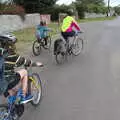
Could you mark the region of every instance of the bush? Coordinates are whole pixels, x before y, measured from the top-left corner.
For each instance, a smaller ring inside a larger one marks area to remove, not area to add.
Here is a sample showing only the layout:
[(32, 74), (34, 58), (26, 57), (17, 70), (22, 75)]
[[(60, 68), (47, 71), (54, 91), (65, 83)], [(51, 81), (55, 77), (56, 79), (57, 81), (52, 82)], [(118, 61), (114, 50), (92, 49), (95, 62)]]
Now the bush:
[(15, 5), (4, 5), (6, 4), (2, 5), (1, 9), (0, 10), (0, 14), (5, 15), (3, 14), (14, 15), (19, 15), (24, 22), (25, 18), (25, 11), (23, 7)]
[(47, 15), (48, 14), (51, 14), (51, 20), (54, 21), (58, 21), (59, 19), (59, 13), (66, 13), (73, 14), (71, 10), (71, 7), (69, 6), (64, 5), (58, 6), (57, 5), (53, 7), (48, 10), (46, 10)]
[(16, 14), (21, 15), (19, 14), (24, 14), (25, 12), (24, 8), (20, 6), (14, 5), (4, 5), (2, 9), (0, 10), (0, 14), (12, 14), (12, 15)]

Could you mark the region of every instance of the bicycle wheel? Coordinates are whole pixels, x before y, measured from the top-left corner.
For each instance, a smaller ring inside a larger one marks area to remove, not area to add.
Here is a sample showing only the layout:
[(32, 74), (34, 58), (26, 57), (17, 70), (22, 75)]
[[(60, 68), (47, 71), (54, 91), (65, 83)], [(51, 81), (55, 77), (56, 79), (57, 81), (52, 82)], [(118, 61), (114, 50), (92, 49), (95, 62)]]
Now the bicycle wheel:
[(47, 43), (47, 45), (45, 45), (45, 39), (44, 42), (43, 48), (46, 49), (50, 49), (51, 47), (51, 38), (52, 37), (48, 36)]
[(6, 105), (0, 105), (0, 120), (19, 120), (19, 115), (18, 117), (17, 113), (10, 113), (8, 110), (8, 106)]
[(32, 49), (33, 50), (33, 54), (36, 56), (40, 55), (41, 51), (41, 42), (40, 44), (37, 40), (35, 41), (34, 41)]
[(9, 116), (8, 112), (7, 105), (0, 105), (0, 120), (9, 120)]
[(42, 98), (42, 83), (38, 74), (37, 73), (33, 73), (32, 75), (32, 79), (33, 79), (31, 82), (31, 95), (33, 96), (33, 100), (31, 101), (32, 105), (36, 106), (39, 105), (40, 102)]
[(58, 46), (57, 49), (55, 56), (55, 57), (57, 64), (63, 64), (65, 60), (65, 54), (61, 52), (61, 46)]
[(71, 50), (73, 55), (78, 56), (81, 52), (83, 48), (83, 39), (79, 38), (77, 40), (76, 38), (71, 46)]

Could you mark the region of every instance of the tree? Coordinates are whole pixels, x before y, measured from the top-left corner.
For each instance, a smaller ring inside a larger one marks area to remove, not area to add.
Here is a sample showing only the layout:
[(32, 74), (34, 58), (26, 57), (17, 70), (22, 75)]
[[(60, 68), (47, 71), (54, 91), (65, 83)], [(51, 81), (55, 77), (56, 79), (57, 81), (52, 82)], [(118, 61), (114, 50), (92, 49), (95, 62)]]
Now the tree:
[(59, 18), (59, 13), (67, 13), (72, 15), (73, 14), (72, 7), (68, 5), (69, 6), (62, 4), (64, 5), (55, 5), (52, 7), (53, 8), (48, 11), (45, 12), (51, 14), (51, 18), (53, 21), (57, 21)]
[(114, 7), (115, 13), (118, 13), (116, 14), (120, 15), (120, 7), (119, 6), (115, 6), (117, 7)]
[(100, 13), (105, 14), (107, 11), (107, 7), (106, 7), (102, 5), (91, 4), (87, 5), (87, 12), (92, 13)]
[(53, 6), (54, 6), (57, 1), (58, 0), (9, 0), (13, 2), (11, 3), (14, 3), (18, 5), (22, 5), (25, 9), (27, 13), (32, 13), (37, 12), (42, 13), (47, 9)]
[(102, 5), (106, 4), (104, 2), (104, 0), (76, 0), (76, 1), (81, 3), (82, 4), (86, 5), (91, 4)]
[(78, 14), (80, 18), (82, 17), (83, 18), (84, 17), (84, 13), (86, 12), (91, 13), (105, 13), (106, 12), (106, 8), (105, 5), (104, 0), (76, 0), (76, 6), (78, 13)]
[(80, 19), (83, 19), (85, 16), (84, 12), (86, 11), (86, 6), (80, 3), (75, 3), (76, 9), (78, 11), (78, 15)]

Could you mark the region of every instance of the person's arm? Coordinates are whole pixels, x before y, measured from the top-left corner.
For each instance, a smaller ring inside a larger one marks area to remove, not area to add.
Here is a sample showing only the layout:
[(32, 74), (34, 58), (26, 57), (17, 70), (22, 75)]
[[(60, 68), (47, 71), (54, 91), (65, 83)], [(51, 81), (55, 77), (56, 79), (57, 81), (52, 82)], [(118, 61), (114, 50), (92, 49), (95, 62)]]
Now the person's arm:
[(32, 60), (28, 59), (24, 58), (26, 57), (19, 56), (16, 62), (16, 65), (17, 67), (24, 66), (28, 67), (32, 65), (33, 66), (42, 66), (44, 65), (40, 62), (33, 62)]
[(17, 67), (21, 67), (19, 66), (26, 65), (28, 66), (33, 62), (29, 59), (27, 59), (23, 57), (18, 54), (13, 54), (15, 55), (9, 55), (6, 57), (6, 61), (10, 62), (15, 63), (16, 68)]
[(75, 20), (72, 21), (72, 26), (73, 26), (79, 31), (80, 31), (80, 27), (79, 26)]
[(44, 31), (52, 31), (52, 29), (47, 27), (44, 27)]

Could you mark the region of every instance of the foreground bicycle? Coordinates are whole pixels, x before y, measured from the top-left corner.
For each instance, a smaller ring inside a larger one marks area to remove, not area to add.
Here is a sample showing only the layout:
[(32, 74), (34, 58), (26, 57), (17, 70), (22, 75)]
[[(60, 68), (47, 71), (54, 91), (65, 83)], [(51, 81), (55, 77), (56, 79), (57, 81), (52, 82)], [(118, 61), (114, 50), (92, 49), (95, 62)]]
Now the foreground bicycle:
[[(68, 41), (65, 45), (66, 52), (64, 54), (62, 48), (63, 48), (60, 44), (57, 46), (56, 55), (55, 53), (55, 58), (57, 63), (60, 64), (64, 63), (64, 62), (67, 58), (68, 55), (71, 55), (78, 56), (81, 52), (83, 48), (83, 44), (84, 44), (83, 40), (80, 36), (80, 33), (84, 33), (82, 32), (76, 32), (76, 33), (73, 38), (72, 43), (69, 42), (69, 39)], [(62, 39), (61, 42), (63, 41)]]
[[(0, 107), (0, 120), (19, 120), (19, 118), (23, 115), (24, 111), (24, 105), (25, 104), (21, 103), (22, 94), (22, 90), (20, 89), (19, 89), (15, 96), (9, 96), (8, 99), (8, 103), (4, 105), (5, 104), (1, 104)], [(42, 83), (38, 74), (37, 73), (33, 73), (32, 71), (32, 67), (37, 67), (37, 66), (33, 65), (28, 68), (25, 69), (28, 71), (29, 75), (28, 76), (29, 81), (28, 79), (28, 93), (26, 93), (33, 96), (33, 97), (31, 101), (28, 101), (31, 102), (32, 105), (37, 106), (38, 106), (41, 100), (42, 96)], [(43, 66), (39, 66), (38, 67), (42, 67)]]
[(35, 40), (32, 47), (33, 53), (36, 57), (37, 56), (40, 55), (42, 48), (50, 50), (51, 46), (51, 35), (52, 37), (50, 30), (49, 33), (47, 41), (47, 47), (45, 44), (45, 40), (44, 39), (40, 39), (40, 41), (37, 37), (37, 40)]

